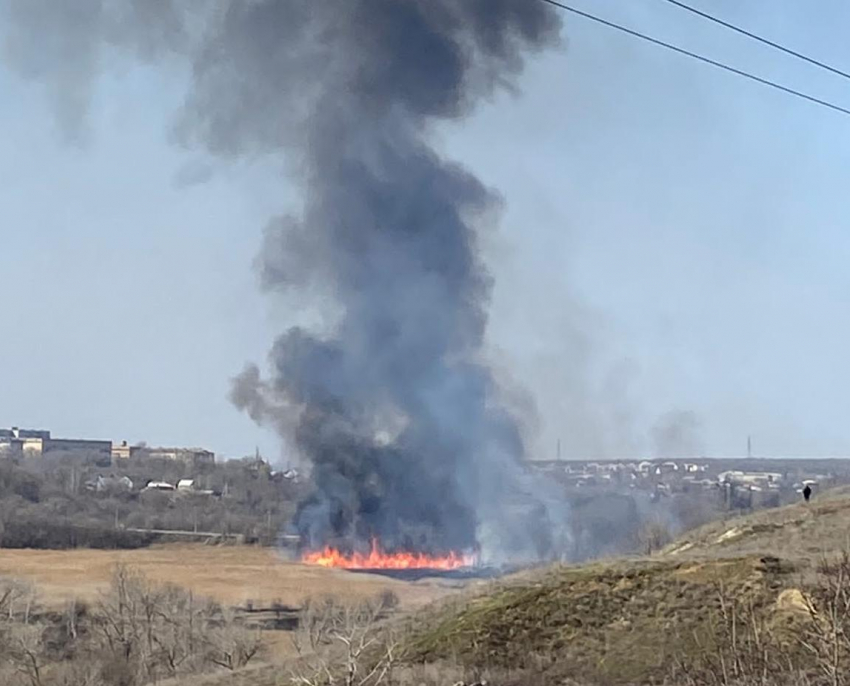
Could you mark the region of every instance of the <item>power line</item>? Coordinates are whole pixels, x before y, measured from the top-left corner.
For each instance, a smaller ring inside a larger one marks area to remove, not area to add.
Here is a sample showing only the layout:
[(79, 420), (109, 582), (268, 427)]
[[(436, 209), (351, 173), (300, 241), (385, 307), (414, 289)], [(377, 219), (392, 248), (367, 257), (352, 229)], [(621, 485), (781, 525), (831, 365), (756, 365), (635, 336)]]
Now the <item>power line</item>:
[(816, 66), (824, 69), (848, 79), (850, 79), (850, 73), (846, 72), (810, 57), (806, 55), (795, 51), (775, 42), (739, 27), (684, 3), (679, 0), (663, 0), (669, 3), (731, 30), (755, 40)]
[(850, 116), (850, 110), (840, 106), (755, 75), (724, 63), (717, 61), (626, 27), (555, 0), (540, 0), (548, 4), (600, 24), (664, 48), (742, 77), (844, 114)]

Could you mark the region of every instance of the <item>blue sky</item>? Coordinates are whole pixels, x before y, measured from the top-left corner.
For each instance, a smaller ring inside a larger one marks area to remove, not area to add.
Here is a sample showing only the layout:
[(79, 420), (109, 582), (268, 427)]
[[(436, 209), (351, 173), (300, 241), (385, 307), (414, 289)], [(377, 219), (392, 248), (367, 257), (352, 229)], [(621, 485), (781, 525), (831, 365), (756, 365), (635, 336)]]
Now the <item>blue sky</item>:
[[(567, 457), (652, 454), (652, 428), (669, 412), (692, 412), (700, 425), (692, 442), (707, 455), (740, 455), (750, 434), (759, 455), (850, 454), (850, 427), (844, 418), (850, 378), (850, 339), (848, 253), (850, 119), (568, 16), (563, 47), (533, 59), (514, 94), (497, 96), (470, 119), (445, 126), (433, 135), (443, 153), (469, 166), (504, 197), (503, 212), (481, 237), (496, 282), (488, 351), (521, 412), (536, 404), (537, 419), (527, 424), (535, 455), (553, 455), (558, 438)], [(56, 434), (207, 446), (230, 457), (253, 452), (255, 446), (286, 462), (276, 439), (233, 409), (227, 399), (228, 381), (249, 361), (263, 362), (274, 337), (302, 315), (297, 297), (275, 301), (260, 292), (252, 266), (265, 221), (298, 202), (275, 159), (223, 164), (171, 146), (168, 130), (183, 93), (183, 74), (126, 64), (109, 72), (95, 87), (86, 144), (67, 144), (56, 124), (47, 90), (0, 67), (0, 309), (0, 423), (51, 428)], [(849, 107), (847, 82), (724, 31), (656, 0), (582, 3), (582, 7)], [(845, 32), (850, 10), (844, 3), (754, 2), (693, 3), (834, 65), (850, 69)]]

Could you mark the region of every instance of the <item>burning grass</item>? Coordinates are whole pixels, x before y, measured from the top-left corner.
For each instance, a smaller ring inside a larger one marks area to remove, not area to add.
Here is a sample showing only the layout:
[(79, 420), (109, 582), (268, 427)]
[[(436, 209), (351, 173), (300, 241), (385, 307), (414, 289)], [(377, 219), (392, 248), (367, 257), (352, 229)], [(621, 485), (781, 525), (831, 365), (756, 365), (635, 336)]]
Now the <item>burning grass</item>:
[(433, 555), (417, 552), (384, 552), (378, 541), (373, 538), (369, 554), (356, 553), (346, 554), (331, 547), (326, 547), (320, 551), (306, 553), (302, 557), (302, 563), (324, 567), (357, 570), (455, 570), (476, 566), (476, 556), (452, 552), (442, 555)]

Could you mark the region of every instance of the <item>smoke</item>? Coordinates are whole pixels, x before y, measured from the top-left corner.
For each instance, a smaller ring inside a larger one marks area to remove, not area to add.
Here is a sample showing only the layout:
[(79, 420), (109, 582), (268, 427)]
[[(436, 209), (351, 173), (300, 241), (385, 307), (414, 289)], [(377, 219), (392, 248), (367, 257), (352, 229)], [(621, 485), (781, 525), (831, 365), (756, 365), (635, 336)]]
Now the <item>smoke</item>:
[(296, 525), (311, 545), (333, 542), (355, 548), (377, 535), (385, 546), (434, 550), (467, 549), (477, 545), (518, 555), (546, 555), (555, 543), (551, 526), (560, 516), (522, 468), (525, 447), (520, 422), (501, 402), (498, 383), (481, 356), (493, 281), (481, 259), (477, 235), (491, 220), (499, 198), (463, 168), (439, 156), (428, 141), (434, 124), (462, 118), (497, 89), (510, 87), (527, 53), (556, 43), (560, 24), (549, 6), (529, 0), (209, 0), (77, 0), (72, 4), (41, 0), (0, 0), (7, 22), (4, 56), (22, 73), (45, 83), (58, 107), (64, 131), (71, 138), (85, 136), (88, 105), (96, 75), (111, 64), (117, 52), (147, 61), (181, 59), (191, 67), (191, 84), (173, 130), (175, 142), (227, 158), (276, 154), (284, 156), (304, 199), (300, 214), (271, 220), (259, 260), (262, 283), (266, 289), (317, 295), (327, 306), (322, 331), (290, 327), (272, 347), (268, 379), (254, 366), (234, 380), (232, 399), (257, 421), (273, 425), (311, 464), (316, 491), (299, 509)]
[(96, 76), (109, 65), (107, 46), (120, 46), (130, 49), (135, 56), (147, 60), (187, 48), (186, 11), (202, 6), (199, 0), (187, 0), (184, 7), (178, 2), (147, 2), (143, 0), (76, 0), (72, 2), (55, 2), (51, 0), (0, 0), (0, 29), (3, 41), (0, 56), (4, 62), (23, 76), (44, 83), (55, 109), (63, 138), (71, 142), (84, 143), (89, 135), (88, 109), (95, 91)]
[[(465, 170), (440, 158), (428, 144), (428, 126), (437, 121), (462, 117), (474, 103), (519, 69), (521, 48), (549, 43), (557, 26), (545, 8), (526, 2), (352, 2), (342, 18), (329, 14), (313, 29), (323, 36), (330, 31), (343, 54), (309, 95), (313, 103), (303, 128), (302, 163), (305, 202), (302, 215), (276, 221), (269, 227), (261, 265), (265, 287), (327, 291), (341, 314), (327, 337), (298, 328), (286, 332), (273, 347), (270, 385), (276, 405), (296, 414), (291, 437), (312, 465), (317, 491), (299, 510), (298, 527), (309, 542), (354, 545), (377, 535), (386, 546), (436, 550), (469, 548), (485, 539), (496, 549), (525, 547), (528, 539), (505, 513), (521, 488), (523, 443), (518, 422), (500, 406), (496, 381), (480, 360), (491, 283), (476, 246), (476, 230), (498, 199)], [(233, 394), (243, 396), (258, 379), (250, 374), (238, 377)], [(279, 5), (256, 5), (260, 11), (275, 12)], [(266, 413), (272, 421), (280, 421), (276, 409)], [(241, 18), (231, 30), (243, 33)], [(273, 17), (265, 17), (260, 26), (274, 24)]]
[(669, 412), (661, 416), (653, 427), (651, 433), (657, 456), (670, 458), (679, 457), (696, 457), (703, 450), (703, 446), (700, 434), (701, 424), (698, 416), (692, 411), (683, 410)]

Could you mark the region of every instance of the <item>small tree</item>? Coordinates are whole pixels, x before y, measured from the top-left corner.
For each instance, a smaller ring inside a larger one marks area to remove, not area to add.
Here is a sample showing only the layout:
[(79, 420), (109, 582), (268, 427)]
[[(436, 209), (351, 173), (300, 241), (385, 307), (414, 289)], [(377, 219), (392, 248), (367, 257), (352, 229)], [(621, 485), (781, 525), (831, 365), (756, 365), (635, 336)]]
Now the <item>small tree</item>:
[(262, 636), (260, 631), (252, 631), (240, 625), (232, 610), (221, 610), (221, 620), (205, 631), (206, 653), (206, 659), (213, 664), (231, 671), (244, 667), (258, 654), (262, 646)]
[(291, 682), (301, 686), (379, 686), (387, 681), (396, 662), (396, 639), (388, 628), (382, 626), (381, 620), (388, 609), (394, 605), (394, 599), (385, 595), (373, 600), (350, 604), (341, 604), (332, 599), (306, 602), (303, 610), (299, 629), (294, 639), (294, 645), (299, 658), (291, 675)]
[(234, 614), (209, 601), (198, 602), (191, 592), (172, 586), (158, 586), (151, 584), (141, 575), (120, 565), (115, 572), (111, 589), (93, 613), (95, 649), (104, 658), (104, 669), (109, 673), (108, 682), (126, 684), (145, 683), (203, 670), (205, 666), (212, 665), (232, 670), (245, 666), (257, 655), (261, 647), (261, 635), (257, 632), (250, 632), (239, 624)]

